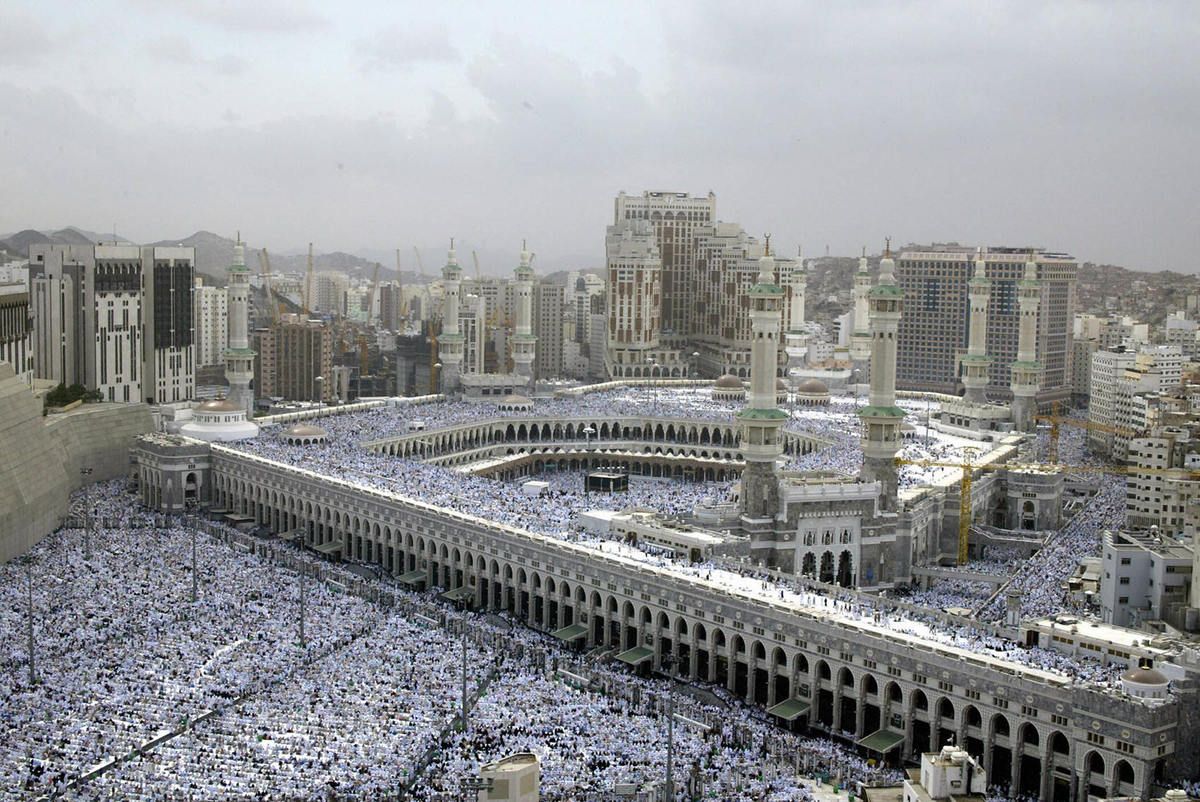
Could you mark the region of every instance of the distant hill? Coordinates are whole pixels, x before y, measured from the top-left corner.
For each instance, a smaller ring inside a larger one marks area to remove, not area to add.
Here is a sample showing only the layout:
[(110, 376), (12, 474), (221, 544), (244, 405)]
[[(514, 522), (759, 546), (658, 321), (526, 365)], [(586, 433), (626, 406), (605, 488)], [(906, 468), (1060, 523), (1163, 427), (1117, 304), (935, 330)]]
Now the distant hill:
[[(161, 247), (186, 246), (196, 248), (196, 271), (212, 277), (224, 277), (228, 266), (232, 263), (235, 241), (208, 231), (199, 231), (183, 239), (166, 239), (150, 243), (146, 245)], [(251, 253), (248, 248), (246, 256), (249, 265), (257, 265), (257, 251)]]
[(60, 244), (83, 245), (88, 245), (93, 244), (98, 241), (98, 238), (91, 236), (77, 228), (72, 227), (68, 227), (58, 231), (52, 232), (48, 235), (52, 241)]
[(27, 258), (29, 245), (54, 243), (53, 239), (42, 232), (31, 229), (26, 229), (11, 235), (0, 241), (0, 247), (17, 258)]
[(6, 252), (6, 258), (19, 259), (27, 258), (30, 245), (39, 244), (89, 245), (103, 241), (129, 243), (128, 239), (110, 234), (100, 234), (73, 226), (69, 226), (58, 230), (46, 231), (26, 229), (11, 235), (0, 235), (0, 251)]

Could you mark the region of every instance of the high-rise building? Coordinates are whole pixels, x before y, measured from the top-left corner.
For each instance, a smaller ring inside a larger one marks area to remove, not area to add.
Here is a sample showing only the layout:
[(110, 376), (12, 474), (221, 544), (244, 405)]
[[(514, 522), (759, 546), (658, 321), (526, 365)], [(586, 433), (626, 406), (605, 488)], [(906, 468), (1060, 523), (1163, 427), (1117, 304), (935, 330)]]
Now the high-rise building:
[[(736, 223), (716, 222), (715, 197), (694, 198), (685, 193), (645, 192), (641, 196), (617, 195), (614, 224), (609, 227), (606, 245), (609, 312), (609, 342), (606, 360), (610, 377), (685, 377), (695, 372), (712, 375), (731, 373), (744, 378), (749, 375), (751, 357), (750, 288), (754, 286), (764, 246)], [(794, 297), (791, 274), (802, 266), (795, 259), (775, 257), (775, 284), (785, 288), (783, 313), (791, 320), (789, 308)], [(786, 352), (780, 352), (780, 368), (786, 365)]]
[(1183, 311), (1170, 313), (1164, 322), (1163, 335), (1166, 344), (1179, 346), (1184, 355), (1194, 358), (1200, 351), (1200, 323), (1187, 317)]
[(1087, 403), (1091, 388), (1091, 375), (1092, 357), (1099, 350), (1100, 344), (1097, 339), (1080, 339), (1077, 334), (1072, 343), (1073, 356), (1072, 361), (1072, 403)]
[[(1124, 378), (1125, 368), (1133, 364), (1135, 352), (1122, 348), (1118, 350), (1098, 350), (1092, 355), (1088, 414), (1089, 421), (1102, 427), (1115, 427), (1117, 414), (1117, 383)], [(1089, 448), (1104, 454), (1112, 453), (1113, 433), (1102, 428), (1089, 429), (1087, 437)]]
[[(985, 353), (990, 360), (986, 396), (993, 401), (1011, 400), (1011, 366), (1017, 359), (1020, 314), (1018, 292), (1029, 256), (1035, 256), (1039, 296), (1036, 320), (1036, 361), (1041, 366), (1040, 387), (1036, 397), (1039, 406), (1070, 398), (1073, 377), (1071, 367), (1077, 264), (1073, 256), (1021, 248), (994, 247), (983, 250), (985, 273), (990, 284)], [(911, 246), (898, 255), (895, 278), (907, 299), (898, 337), (897, 388), (957, 394), (962, 387), (961, 364), (969, 345), (969, 281), (975, 269), (975, 248), (956, 245)]]
[[(698, 368), (710, 374), (731, 374), (743, 378), (748, 377), (754, 334), (748, 309), (753, 305), (753, 294), (765, 249), (764, 243), (749, 235), (738, 224), (720, 223), (710, 229), (702, 229), (697, 236), (695, 277), (697, 304), (705, 309), (705, 313), (696, 315), (687, 350), (696, 349)], [(772, 256), (775, 285), (785, 288), (780, 310), (790, 322), (792, 316), (790, 305), (795, 295), (790, 292), (793, 272), (799, 271), (799, 263), (791, 258)], [(777, 372), (786, 360), (786, 351), (777, 352)]]
[(1156, 406), (1154, 398), (1180, 387), (1184, 358), (1179, 347), (1170, 345), (1152, 346), (1145, 345), (1135, 350), (1122, 347), (1111, 351), (1099, 350), (1093, 355), (1088, 416), (1090, 422), (1096, 425), (1087, 432), (1089, 449), (1119, 460), (1127, 459), (1129, 440), (1155, 425)]
[(30, 308), (29, 292), (24, 284), (0, 284), (0, 362), (6, 362), (12, 367), (16, 377), (29, 384), (33, 376), (32, 323)]
[(224, 364), (224, 352), (227, 346), (227, 331), (228, 293), (225, 288), (205, 285), (201, 277), (196, 277), (193, 295), (196, 364), (197, 368)]
[(463, 338), (463, 352), (462, 373), (467, 374), (476, 374), (485, 372), (486, 334), (486, 303), (483, 298), (472, 294), (462, 296), (459, 308), (459, 330)]
[(558, 284), (543, 282), (534, 285), (532, 327), (537, 343), (536, 357), (533, 364), (534, 375), (540, 379), (562, 378), (565, 372), (564, 353), (564, 335), (563, 320), (565, 312), (565, 286)]
[(608, 295), (608, 338), (606, 360), (609, 375), (614, 377), (641, 376), (649, 359), (660, 349), (662, 286), (662, 264), (654, 228), (648, 220), (638, 218), (622, 222), (609, 228), (606, 242)]
[(287, 401), (317, 401), (319, 390), (321, 401), (331, 402), (334, 396), (333, 365), (333, 330), (321, 320), (306, 319), (299, 315), (287, 314), (272, 328), (255, 331), (254, 348), (256, 352), (254, 385), (259, 398), (280, 398)]
[(345, 274), (331, 271), (324, 271), (314, 275), (313, 279), (308, 285), (310, 294), (308, 308), (313, 312), (319, 312), (336, 316), (345, 316), (347, 312), (347, 292), (349, 288), (349, 279)]
[(398, 282), (389, 282), (379, 285), (379, 306), (380, 324), (382, 328), (391, 331), (401, 331), (402, 321), (406, 321), (407, 316), (403, 299), (402, 288)]
[(145, 247), (134, 245), (64, 245), (42, 244), (30, 248), (31, 293), (34, 316), (34, 355), (35, 377), (98, 390), (106, 401), (168, 403), (187, 400), (194, 395), (193, 290), (195, 251), (192, 247)]
[(601, 305), (590, 314), (588, 352), (589, 365), (588, 370), (588, 377), (600, 382), (608, 376), (605, 357), (608, 338), (606, 329), (608, 316)]
[(572, 305), (575, 315), (574, 340), (582, 345), (591, 342), (590, 331), (590, 322), (592, 299), (605, 292), (605, 282), (602, 277), (591, 273), (578, 274), (567, 282), (573, 294)]
[(705, 197), (692, 197), (688, 193), (648, 191), (636, 197), (620, 192), (615, 201), (614, 224), (619, 227), (623, 222), (640, 220), (649, 222), (654, 232), (661, 269), (661, 291), (660, 326), (667, 345), (674, 345), (691, 335), (695, 314), (705, 314), (706, 310), (698, 307), (696, 298), (694, 236), (698, 228), (710, 226), (716, 221), (715, 196), (711, 192)]

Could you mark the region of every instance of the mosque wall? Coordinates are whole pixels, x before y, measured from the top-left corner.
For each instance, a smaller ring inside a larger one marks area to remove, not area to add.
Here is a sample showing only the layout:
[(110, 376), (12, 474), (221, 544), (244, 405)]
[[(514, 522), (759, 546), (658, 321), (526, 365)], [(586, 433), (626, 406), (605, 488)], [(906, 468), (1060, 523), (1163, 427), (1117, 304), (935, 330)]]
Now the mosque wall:
[(989, 769), (1045, 798), (1055, 795), (1081, 800), (1089, 794), (1145, 796), (1157, 762), (1173, 758), (1179, 712), (1177, 703), (1151, 708), (1116, 694), (1096, 692), (1062, 678), (939, 648), (814, 612), (799, 612), (663, 572), (652, 566), (618, 566), (594, 551), (246, 455), (213, 445), (211, 487), (215, 504), (249, 516), (279, 532), (301, 530), (311, 546), (331, 546), (346, 557), (379, 563), (396, 575), (419, 571), (428, 584), (447, 588), (470, 587), (477, 606), (508, 609), (531, 624), (550, 630), (573, 623), (587, 625), (587, 644), (622, 650), (642, 645), (659, 666), (665, 653), (675, 655), (684, 676), (718, 682), (752, 702), (768, 706), (793, 697), (809, 704), (808, 720), (818, 730), (847, 731), (859, 738), (881, 728), (903, 734), (905, 754), (935, 748), (951, 736), (977, 749)]
[(130, 474), (129, 449), (133, 436), (154, 430), (148, 407), (141, 404), (85, 404), (65, 414), (42, 417), (42, 401), (33, 395), (25, 383), (17, 379), (8, 363), (0, 363), (0, 561), (7, 561), (23, 554), (62, 523), (68, 512), (69, 494), (84, 484), (81, 468), (93, 469), (86, 481), (95, 482)]

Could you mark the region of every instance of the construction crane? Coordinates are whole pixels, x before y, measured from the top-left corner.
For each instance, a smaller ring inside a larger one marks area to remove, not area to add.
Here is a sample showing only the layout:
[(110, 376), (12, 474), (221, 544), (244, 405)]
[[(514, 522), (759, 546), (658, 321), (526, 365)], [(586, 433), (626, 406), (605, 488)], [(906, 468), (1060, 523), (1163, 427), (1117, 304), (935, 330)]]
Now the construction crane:
[(1091, 473), (1121, 475), (1167, 475), (1192, 481), (1200, 480), (1200, 471), (1177, 468), (1155, 468), (1132, 466), (1094, 465), (1070, 465), (1058, 463), (1000, 463), (978, 464), (973, 463), (974, 449), (965, 449), (963, 462), (956, 462), (918, 459), (912, 460), (898, 457), (893, 461), (897, 467), (908, 466), (958, 468), (962, 473), (960, 480), (960, 509), (958, 533), (957, 565), (964, 565), (968, 560), (969, 535), (972, 522), (971, 493), (973, 471), (1045, 471), (1063, 473)]
[(1138, 435), (1135, 431), (1125, 428), (1069, 417), (1061, 414), (1060, 405), (1057, 401), (1052, 404), (1052, 414), (1035, 416), (1035, 421), (1049, 423), (1049, 431), (1047, 457), (1047, 462), (1054, 464), (1058, 464), (1058, 446), (1060, 434), (1060, 427), (1064, 425), (1091, 431), (1100, 431), (1129, 438)]
[(368, 340), (365, 334), (359, 334), (357, 341), (359, 353), (359, 371), (360, 377), (369, 373), (369, 353)]
[(311, 313), (310, 304), (314, 264), (313, 255), (313, 244), (311, 241), (308, 247), (307, 268), (304, 289), (303, 309), (306, 317)]
[(378, 298), (379, 280), (380, 270), (381, 266), (379, 262), (375, 262), (372, 283), (369, 293), (367, 306), (368, 318), (368, 323), (372, 320), (376, 319), (375, 308), (375, 304)]
[(929, 467), (950, 467), (959, 468), (961, 472), (960, 485), (960, 500), (957, 549), (957, 565), (963, 565), (969, 561), (968, 550), (970, 529), (972, 522), (971, 488), (974, 470), (978, 467), (987, 468), (992, 466), (975, 466), (973, 462), (975, 449), (968, 448), (964, 450), (964, 461), (960, 463), (944, 462), (933, 460), (895, 458), (896, 467), (908, 466)]

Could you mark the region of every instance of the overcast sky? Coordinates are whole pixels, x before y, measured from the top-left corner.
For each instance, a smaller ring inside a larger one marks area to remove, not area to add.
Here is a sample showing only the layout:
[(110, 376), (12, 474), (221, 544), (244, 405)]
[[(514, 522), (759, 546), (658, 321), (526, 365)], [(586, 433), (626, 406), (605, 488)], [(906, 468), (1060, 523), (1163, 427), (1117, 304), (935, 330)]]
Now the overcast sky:
[(1142, 269), (1200, 270), (1200, 3), (796, 2), (439, 3), (167, 0), (65, 2), (4, 0), (0, 16), (0, 231), (69, 225), (119, 232), (135, 240), (182, 237), (203, 228), (283, 249), (315, 241), (320, 251), (425, 247), (456, 235), (493, 250), (517, 250), (525, 237), (547, 267), (599, 265), (615, 192), (654, 189), (716, 193), (719, 215), (810, 254), (878, 251), (886, 234), (898, 242), (941, 240), (997, 244), (1034, 244)]

